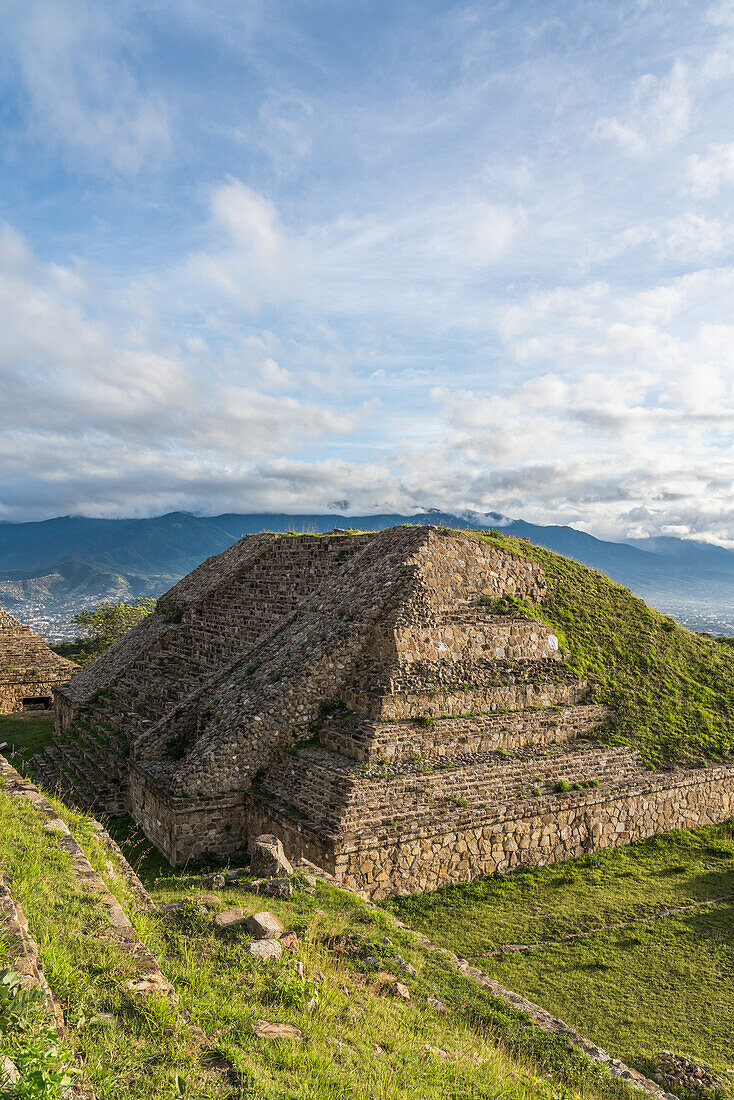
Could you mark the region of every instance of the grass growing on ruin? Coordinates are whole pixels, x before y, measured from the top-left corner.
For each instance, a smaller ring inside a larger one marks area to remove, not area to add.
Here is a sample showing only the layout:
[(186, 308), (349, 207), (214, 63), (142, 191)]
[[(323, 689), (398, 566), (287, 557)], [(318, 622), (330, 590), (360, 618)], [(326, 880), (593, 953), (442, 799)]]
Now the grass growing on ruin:
[(30, 761), (34, 754), (41, 751), (51, 740), (53, 732), (53, 711), (0, 715), (0, 743), (7, 742), (10, 748), (3, 753), (12, 765), (24, 774), (28, 774)]
[(676, 763), (695, 765), (734, 754), (734, 651), (712, 639), (698, 636), (648, 606), (643, 601), (602, 574), (561, 555), (498, 532), (487, 534), (467, 533), (480, 540), (543, 565), (549, 590), (540, 607), (546, 619), (564, 633), (569, 667), (590, 683), (589, 702), (610, 704), (616, 711), (603, 736), (609, 743), (634, 745), (651, 768)]
[[(656, 920), (644, 920), (666, 909), (734, 894), (734, 822), (694, 830), (668, 833), (624, 848), (605, 851), (561, 864), (497, 875), (472, 885), (448, 887), (429, 895), (392, 899), (384, 904), (401, 919), (462, 956), (498, 980), (556, 1014), (617, 1056), (648, 1073), (652, 1054), (664, 1047), (693, 1057), (721, 1071), (734, 1072), (731, 1042), (731, 1022), (734, 1018), (734, 899)], [(494, 957), (489, 953), (507, 944), (541, 944), (529, 951)], [(584, 939), (559, 942), (564, 935), (600, 929)], [(624, 929), (601, 930), (603, 925), (628, 922)], [(734, 1095), (734, 1075), (728, 1093)]]

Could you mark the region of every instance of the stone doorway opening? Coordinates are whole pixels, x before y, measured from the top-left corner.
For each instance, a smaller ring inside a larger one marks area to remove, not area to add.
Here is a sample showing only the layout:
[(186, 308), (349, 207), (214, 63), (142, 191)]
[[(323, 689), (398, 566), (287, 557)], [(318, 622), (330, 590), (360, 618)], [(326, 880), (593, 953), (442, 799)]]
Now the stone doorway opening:
[(22, 699), (22, 711), (42, 711), (51, 709), (52, 703), (52, 697), (48, 695), (46, 696), (27, 697)]

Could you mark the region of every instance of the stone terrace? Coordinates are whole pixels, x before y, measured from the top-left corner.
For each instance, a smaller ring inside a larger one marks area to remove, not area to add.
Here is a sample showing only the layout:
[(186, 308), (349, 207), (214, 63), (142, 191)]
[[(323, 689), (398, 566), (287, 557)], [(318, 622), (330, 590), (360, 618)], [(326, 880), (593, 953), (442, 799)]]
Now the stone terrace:
[(261, 831), (279, 834), (289, 855), (317, 861), (347, 884), (377, 897), (459, 881), (526, 862), (545, 862), (721, 815), (731, 809), (734, 770), (652, 775), (630, 749), (600, 746), (593, 737), (609, 712), (584, 701), (588, 688), (567, 670), (551, 627), (522, 613), (503, 614), (508, 596), (541, 604), (546, 585), (540, 566), (471, 535), (436, 528), (402, 527), (383, 532), (318, 536), (251, 535), (205, 563), (158, 601), (156, 612), (57, 693), (57, 735), (39, 767), (47, 784), (59, 783), (70, 798), (107, 813), (131, 812), (153, 842), (176, 864), (208, 852), (234, 857)]

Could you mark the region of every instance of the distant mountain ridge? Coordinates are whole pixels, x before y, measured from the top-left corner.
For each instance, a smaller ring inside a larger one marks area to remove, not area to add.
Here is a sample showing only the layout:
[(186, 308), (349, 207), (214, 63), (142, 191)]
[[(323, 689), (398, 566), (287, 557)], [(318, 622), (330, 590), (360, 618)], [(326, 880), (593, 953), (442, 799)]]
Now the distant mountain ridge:
[(53, 633), (51, 626), (100, 598), (130, 598), (142, 594), (159, 594), (209, 556), (220, 552), (244, 535), (266, 530), (322, 533), (335, 528), (381, 529), (403, 523), (432, 524), (479, 529), (495, 527), (575, 559), (606, 574), (694, 628), (734, 634), (734, 551), (711, 544), (665, 537), (609, 542), (564, 525), (540, 526), (494, 513), (459, 515), (433, 510), (408, 516), (388, 513), (349, 517), (336, 514), (230, 513), (205, 518), (180, 511), (144, 519), (93, 519), (78, 515), (25, 523), (0, 522), (0, 601), (12, 611), (40, 628), (48, 617), (47, 633)]

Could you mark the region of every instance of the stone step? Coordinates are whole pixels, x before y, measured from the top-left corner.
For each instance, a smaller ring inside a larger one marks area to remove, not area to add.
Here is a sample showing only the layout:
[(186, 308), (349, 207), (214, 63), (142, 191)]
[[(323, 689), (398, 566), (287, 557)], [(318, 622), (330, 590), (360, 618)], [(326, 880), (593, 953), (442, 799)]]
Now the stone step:
[(466, 685), (428, 692), (404, 693), (396, 692), (372, 698), (373, 714), (383, 720), (454, 716), (557, 707), (573, 706), (583, 701), (586, 690), (585, 682), (563, 682), (541, 681), (537, 683), (502, 683), (484, 686)]
[(547, 682), (569, 683), (575, 680), (574, 674), (564, 665), (552, 658), (524, 659), (501, 659), (494, 656), (448, 656), (432, 659), (400, 660), (395, 668), (391, 670), (387, 681), (388, 691), (399, 693), (423, 692), (466, 685), (488, 686), (505, 684)]
[(52, 748), (48, 748), (43, 770), (47, 789), (58, 796), (64, 801), (85, 809), (91, 805), (93, 797), (92, 793), (82, 778), (68, 769), (66, 764), (59, 757)]
[(90, 809), (111, 814), (126, 812), (126, 802), (127, 784), (120, 781), (119, 775), (105, 776), (104, 780), (95, 778), (91, 783), (89, 772), (84, 770), (74, 758), (52, 747), (47, 748), (43, 766), (43, 772), (47, 788), (53, 792), (57, 792), (62, 800), (86, 810)]
[(108, 732), (101, 730), (98, 723), (91, 721), (89, 723), (77, 721), (73, 725), (67, 732), (65, 736), (71, 736), (77, 744), (84, 744), (91, 750), (103, 751), (110, 743), (110, 736)]
[(57, 765), (75, 776), (81, 784), (87, 785), (91, 782), (93, 786), (108, 787), (113, 786), (120, 782), (124, 769), (124, 758), (117, 756), (95, 756), (70, 740), (53, 742), (53, 758)]
[(459, 810), (496, 816), (498, 806), (513, 806), (526, 799), (535, 799), (541, 804), (563, 794), (573, 794), (573, 784), (581, 785), (578, 793), (598, 787), (605, 790), (647, 775), (636, 752), (626, 747), (607, 747), (583, 740), (567, 745), (551, 745), (541, 750), (529, 748), (507, 756), (497, 753), (475, 754), (455, 759), (449, 767), (438, 762), (420, 761), (364, 766), (317, 746), (307, 746), (294, 755), (285, 752), (266, 772), (260, 783), (261, 791), (288, 804), (311, 819), (321, 820), (333, 830), (355, 833), (405, 821), (424, 823), (437, 822)]
[(383, 722), (368, 719), (349, 712), (337, 711), (323, 721), (319, 730), (319, 741), (327, 748), (361, 761), (372, 762), (383, 759), (403, 760), (417, 753), (425, 757), (449, 757), (502, 749), (512, 751), (528, 745), (543, 745), (569, 741), (589, 734), (610, 716), (611, 712), (606, 706), (581, 704), (543, 709), (526, 709), (463, 717), (432, 718), (424, 716), (410, 720)]

